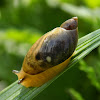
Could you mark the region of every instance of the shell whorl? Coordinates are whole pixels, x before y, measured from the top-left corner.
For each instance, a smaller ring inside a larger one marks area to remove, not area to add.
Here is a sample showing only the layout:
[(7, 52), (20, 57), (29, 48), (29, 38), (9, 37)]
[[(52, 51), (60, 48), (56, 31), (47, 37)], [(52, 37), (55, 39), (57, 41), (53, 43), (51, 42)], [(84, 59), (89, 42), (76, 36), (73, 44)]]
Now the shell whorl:
[(47, 69), (59, 64), (63, 62), (70, 57), (73, 53), (77, 45), (78, 37), (78, 21), (77, 17), (73, 17), (73, 18), (66, 21), (59, 27), (56, 28), (42, 36), (38, 41), (37, 40), (35, 44), (33, 44), (33, 45), (27, 54), (25, 58), (23, 63), (23, 67), (22, 67), (24, 71), (25, 72), (29, 74), (36, 74), (46, 70)]

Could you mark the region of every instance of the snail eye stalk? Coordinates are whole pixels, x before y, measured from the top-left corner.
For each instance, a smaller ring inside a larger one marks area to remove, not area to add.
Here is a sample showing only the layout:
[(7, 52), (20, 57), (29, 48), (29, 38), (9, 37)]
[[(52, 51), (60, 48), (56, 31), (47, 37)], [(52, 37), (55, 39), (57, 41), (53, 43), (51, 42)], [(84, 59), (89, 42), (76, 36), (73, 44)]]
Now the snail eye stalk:
[(18, 81), (18, 84), (20, 84), (23, 80), (25, 78), (21, 79)]
[(11, 71), (15, 74), (19, 73), (19, 71), (15, 70)]

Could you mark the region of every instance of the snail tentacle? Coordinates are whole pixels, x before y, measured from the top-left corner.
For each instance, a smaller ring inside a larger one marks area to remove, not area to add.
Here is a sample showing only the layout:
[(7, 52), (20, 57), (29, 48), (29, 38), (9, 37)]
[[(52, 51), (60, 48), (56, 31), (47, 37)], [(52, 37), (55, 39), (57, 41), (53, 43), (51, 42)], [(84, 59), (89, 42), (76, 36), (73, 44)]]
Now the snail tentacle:
[(18, 81), (18, 84), (20, 84), (24, 79), (25, 78), (21, 79)]
[(15, 74), (18, 74), (20, 72), (16, 70), (11, 71)]

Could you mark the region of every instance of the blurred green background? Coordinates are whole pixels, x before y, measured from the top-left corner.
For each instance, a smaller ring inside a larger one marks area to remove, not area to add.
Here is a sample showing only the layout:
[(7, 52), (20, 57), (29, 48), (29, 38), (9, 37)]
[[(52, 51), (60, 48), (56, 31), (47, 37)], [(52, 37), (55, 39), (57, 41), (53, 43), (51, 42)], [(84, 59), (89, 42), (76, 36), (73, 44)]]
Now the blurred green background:
[[(79, 20), (79, 38), (87, 34), (100, 28), (100, 0), (0, 0), (0, 91), (12, 83), (16, 80), (17, 80), (17, 76), (12, 73), (12, 70), (15, 69), (20, 70), (24, 58), (27, 52), (32, 45), (40, 36), (56, 27), (59, 27), (61, 23), (70, 18), (74, 16), (77, 16)], [(87, 56), (77, 64), (73, 67), (71, 68), (41, 93), (34, 99), (37, 100), (88, 100), (100, 100), (100, 46), (94, 50)]]

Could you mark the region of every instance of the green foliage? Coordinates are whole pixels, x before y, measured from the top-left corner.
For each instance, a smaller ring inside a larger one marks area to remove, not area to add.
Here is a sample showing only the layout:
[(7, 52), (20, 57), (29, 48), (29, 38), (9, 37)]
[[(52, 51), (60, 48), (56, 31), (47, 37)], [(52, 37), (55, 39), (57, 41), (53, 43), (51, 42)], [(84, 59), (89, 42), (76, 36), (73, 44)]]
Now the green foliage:
[(72, 100), (84, 100), (80, 93), (75, 90), (72, 88), (70, 88), (68, 92), (70, 92), (68, 93), (72, 96)]
[(96, 68), (97, 70), (95, 72), (95, 69), (93, 67), (89, 66), (85, 63), (86, 62), (82, 60), (81, 62), (80, 60), (80, 70), (84, 71), (87, 75), (87, 77), (91, 80), (91, 84), (93, 84), (100, 92), (100, 73), (98, 72), (100, 69), (100, 65)]

